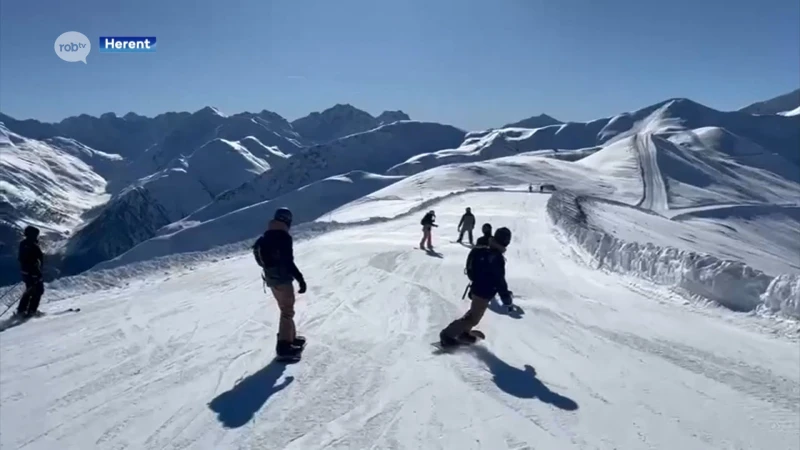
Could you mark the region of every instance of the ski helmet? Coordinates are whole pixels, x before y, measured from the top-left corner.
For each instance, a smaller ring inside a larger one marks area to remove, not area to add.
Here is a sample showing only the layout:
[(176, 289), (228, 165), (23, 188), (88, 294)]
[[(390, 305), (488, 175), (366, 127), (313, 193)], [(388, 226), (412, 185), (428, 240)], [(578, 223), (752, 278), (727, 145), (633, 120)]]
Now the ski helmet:
[(471, 208), (470, 207), (466, 207), (466, 212), (469, 213), (471, 212)]
[(506, 227), (502, 227), (495, 230), (494, 238), (496, 242), (506, 248), (510, 243), (512, 235), (510, 230)]
[(484, 223), (482, 226), (482, 233), (485, 235), (491, 236), (492, 234), (492, 225), (489, 223)]
[(286, 207), (281, 207), (276, 210), (274, 214), (274, 220), (276, 220), (284, 223), (291, 228), (293, 217), (291, 210)]
[(24, 236), (27, 238), (32, 239), (36, 239), (39, 237), (40, 231), (37, 227), (30, 225), (24, 229)]

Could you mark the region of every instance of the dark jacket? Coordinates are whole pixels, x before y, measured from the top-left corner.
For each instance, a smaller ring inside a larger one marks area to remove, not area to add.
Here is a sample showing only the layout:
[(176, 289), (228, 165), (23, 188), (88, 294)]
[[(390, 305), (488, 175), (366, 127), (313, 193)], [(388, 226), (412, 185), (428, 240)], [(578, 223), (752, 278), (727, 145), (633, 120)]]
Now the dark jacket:
[(422, 220), (421, 221), (421, 225), (428, 227), (435, 226), (434, 221), (435, 223), (435, 217), (434, 215), (430, 213), (426, 213)]
[(490, 237), (488, 245), (477, 245), (469, 252), (468, 261), (472, 258), (476, 259), (480, 256), (485, 256), (486, 265), (479, 269), (475, 268), (471, 282), (470, 295), (489, 300), (498, 293), (504, 304), (510, 304), (512, 300), (505, 277), (505, 261), (504, 254), (506, 249), (491, 238)]
[(489, 235), (483, 235), (477, 239), (475, 247), (482, 246), (488, 246), (491, 238), (493, 236)]
[(304, 278), (294, 261), (293, 252), (293, 240), (288, 231), (288, 227), (282, 222), (273, 219), (264, 233), (256, 242), (253, 249), (256, 257), (263, 269), (265, 281), (269, 287), (286, 284), (291, 284), (294, 279), (303, 284)]
[(20, 266), (21, 273), (28, 276), (41, 277), (43, 264), (43, 253), (37, 240), (29, 239), (26, 238), (20, 242), (19, 246), (18, 259)]
[(476, 221), (474, 215), (470, 212), (471, 213), (466, 213), (462, 216), (458, 226), (458, 229), (470, 230), (474, 229), (475, 223)]

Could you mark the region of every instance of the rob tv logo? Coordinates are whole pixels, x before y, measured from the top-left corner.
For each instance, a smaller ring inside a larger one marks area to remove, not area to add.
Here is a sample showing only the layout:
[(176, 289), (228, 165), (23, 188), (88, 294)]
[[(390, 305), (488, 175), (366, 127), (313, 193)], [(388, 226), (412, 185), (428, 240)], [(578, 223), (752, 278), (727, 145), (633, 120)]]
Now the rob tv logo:
[(54, 45), (54, 49), (58, 57), (63, 60), (69, 62), (76, 62), (80, 61), (87, 64), (86, 58), (91, 50), (91, 44), (88, 38), (80, 32), (70, 31), (62, 34), (57, 38)]

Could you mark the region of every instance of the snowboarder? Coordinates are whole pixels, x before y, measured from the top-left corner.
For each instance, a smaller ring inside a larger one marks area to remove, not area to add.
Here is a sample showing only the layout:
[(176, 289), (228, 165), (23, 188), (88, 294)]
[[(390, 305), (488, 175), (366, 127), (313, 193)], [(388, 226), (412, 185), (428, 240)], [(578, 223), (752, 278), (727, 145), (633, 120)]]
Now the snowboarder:
[(480, 322), (491, 300), (498, 293), (503, 303), (508, 306), (512, 304), (512, 298), (505, 279), (505, 260), (503, 255), (511, 240), (511, 231), (504, 226), (496, 230), (494, 237), (490, 238), (488, 246), (479, 246), (472, 249), (468, 255), (466, 263), (466, 269), (467, 275), (471, 282), (469, 293), (471, 304), (469, 310), (460, 318), (452, 322), (440, 332), (440, 342), (443, 347), (453, 346), (462, 343), (473, 343), (477, 339), (469, 333)]
[(482, 226), (482, 236), (478, 238), (476, 242), (476, 246), (488, 246), (492, 235), (492, 227), (490, 223), (484, 223)]
[(473, 231), (475, 224), (475, 218), (471, 211), (471, 207), (467, 207), (465, 212), (462, 216), (460, 221), (458, 225), (459, 236), (457, 240), (458, 243), (461, 243), (463, 239), (464, 233), (467, 232), (469, 240), (470, 245), (473, 245)]
[(533, 191), (533, 185), (531, 184), (529, 184), (529, 193), (532, 193)]
[(293, 216), (291, 211), (287, 208), (280, 208), (275, 211), (273, 220), (269, 221), (268, 228), (253, 246), (253, 252), (257, 262), (263, 269), (262, 278), (266, 286), (270, 288), (280, 310), (279, 328), (277, 336), (276, 352), (279, 357), (298, 358), (304, 347), (306, 341), (305, 337), (296, 334), (295, 324), (293, 319), (295, 312), (295, 295), (293, 281), (297, 280), (299, 287), (297, 293), (302, 294), (306, 292), (307, 288), (304, 278), (294, 261), (293, 250), (293, 240), (289, 232)]
[(420, 249), (425, 249), (425, 244), (427, 244), (427, 250), (433, 250), (432, 241), (432, 232), (431, 234), (432, 227), (439, 227), (435, 223), (435, 210), (430, 210), (422, 219), (420, 223), (422, 226), (423, 236), (419, 244)]
[(25, 285), (25, 290), (20, 299), (16, 312), (16, 316), (27, 318), (39, 314), (38, 308), (44, 292), (43, 275), (43, 254), (38, 241), (40, 230), (33, 226), (27, 226), (24, 230), (24, 238), (19, 245), (18, 261), (19, 261), (22, 280)]

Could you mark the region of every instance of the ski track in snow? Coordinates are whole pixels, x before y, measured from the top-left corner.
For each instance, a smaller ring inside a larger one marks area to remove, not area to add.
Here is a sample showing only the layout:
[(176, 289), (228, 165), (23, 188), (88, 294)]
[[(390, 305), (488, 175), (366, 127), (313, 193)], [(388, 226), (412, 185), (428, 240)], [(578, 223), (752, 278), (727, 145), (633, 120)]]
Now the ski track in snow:
[(663, 214), (669, 209), (667, 191), (657, 160), (657, 148), (649, 133), (636, 133), (633, 138), (633, 146), (641, 166), (641, 173), (644, 190), (642, 198), (637, 206)]
[[(272, 362), (278, 312), (273, 297), (263, 292), (256, 265), (248, 253), (154, 283), (136, 283), (127, 288), (88, 294), (68, 301), (82, 308), (80, 313), (37, 319), (1, 333), (0, 447), (31, 450), (60, 448), (99, 449), (383, 449), (626, 449), (795, 448), (800, 430), (799, 356), (796, 344), (760, 334), (690, 310), (664, 288), (591, 269), (575, 262), (572, 249), (561, 245), (548, 225), (544, 207), (549, 196), (514, 193), (473, 193), (446, 199), (435, 207), (440, 227), (434, 230), (434, 243), (441, 259), (414, 248), (421, 235), (417, 216), (323, 234), (297, 244), (296, 257), (310, 290), (297, 298), (297, 330), (310, 339), (302, 362), (290, 366)], [(485, 343), (452, 354), (436, 355), (430, 343), (438, 339), (438, 330), (465, 311), (463, 266), (468, 248), (449, 242), (456, 237), (455, 225), (466, 206), (471, 206), (479, 221), (510, 227), (515, 233), (507, 254), (508, 281), (525, 313), (519, 319), (500, 313), (494, 304), (479, 327), (488, 334)]]

